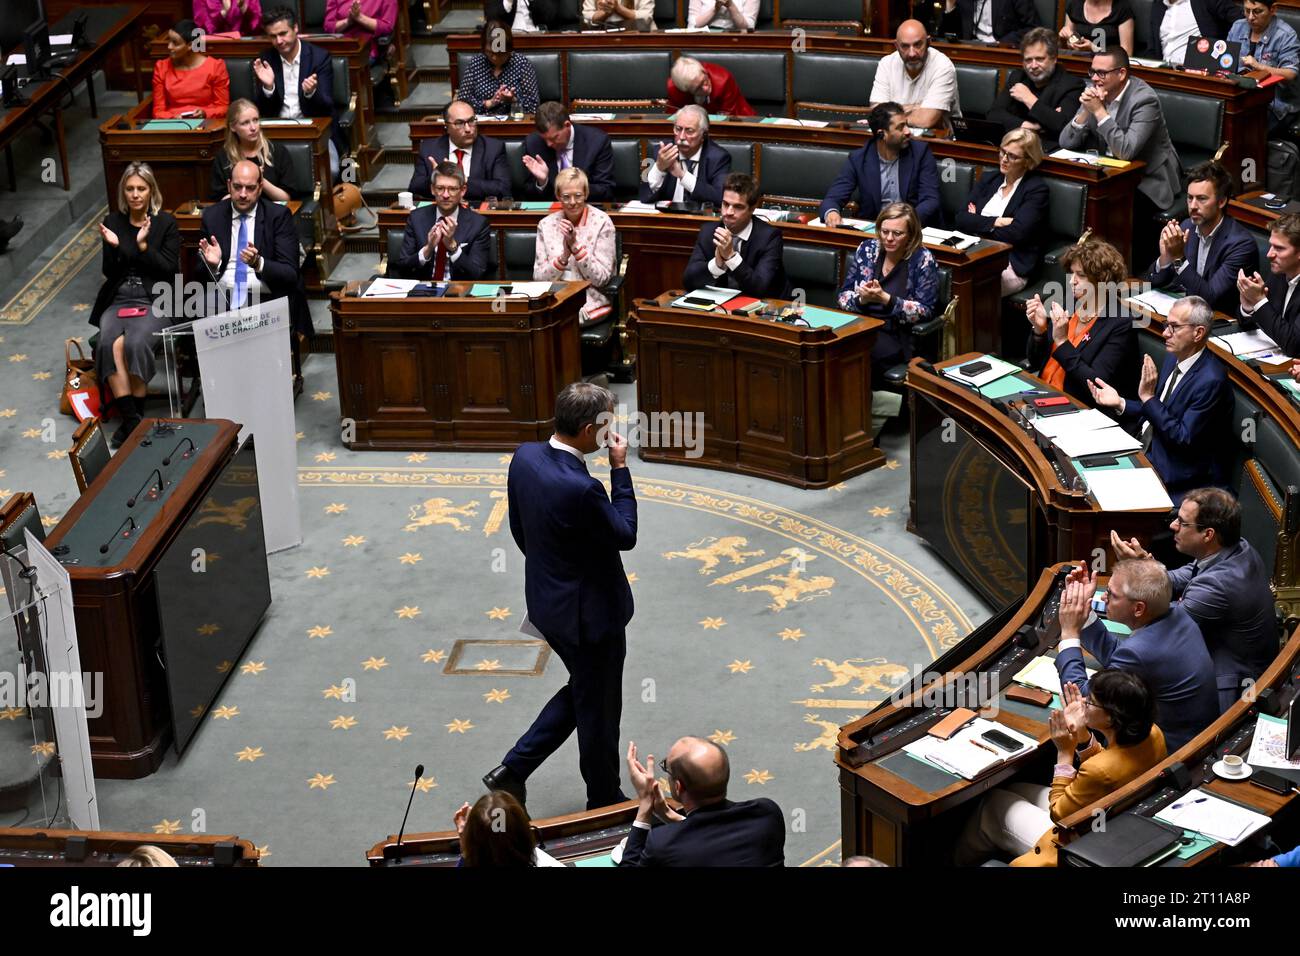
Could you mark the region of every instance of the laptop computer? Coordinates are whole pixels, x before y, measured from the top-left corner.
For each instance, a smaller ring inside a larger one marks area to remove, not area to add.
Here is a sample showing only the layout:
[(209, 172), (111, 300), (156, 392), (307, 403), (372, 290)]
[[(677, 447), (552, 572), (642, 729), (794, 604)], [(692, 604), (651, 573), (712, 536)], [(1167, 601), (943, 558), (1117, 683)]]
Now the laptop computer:
[(1183, 66), (1185, 70), (1203, 71), (1210, 75), (1229, 75), (1237, 73), (1240, 64), (1241, 42), (1199, 37), (1190, 37), (1187, 42)]
[(955, 139), (967, 142), (988, 144), (996, 147), (999, 146), (1006, 132), (1001, 124), (990, 120), (952, 115), (949, 119)]

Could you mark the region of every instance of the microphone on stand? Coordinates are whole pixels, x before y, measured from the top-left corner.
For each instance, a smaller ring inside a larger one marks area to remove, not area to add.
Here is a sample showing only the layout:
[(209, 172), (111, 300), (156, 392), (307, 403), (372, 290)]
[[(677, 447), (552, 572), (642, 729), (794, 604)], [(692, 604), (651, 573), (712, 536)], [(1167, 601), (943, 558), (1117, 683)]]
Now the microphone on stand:
[(405, 827), (409, 814), (417, 784), (424, 771), (424, 764), (419, 764), (415, 769), (415, 777), (408, 800), (408, 804), (400, 828), (396, 844), (385, 848), (384, 857), (390, 859), (395, 863), (400, 863), (400, 849)]

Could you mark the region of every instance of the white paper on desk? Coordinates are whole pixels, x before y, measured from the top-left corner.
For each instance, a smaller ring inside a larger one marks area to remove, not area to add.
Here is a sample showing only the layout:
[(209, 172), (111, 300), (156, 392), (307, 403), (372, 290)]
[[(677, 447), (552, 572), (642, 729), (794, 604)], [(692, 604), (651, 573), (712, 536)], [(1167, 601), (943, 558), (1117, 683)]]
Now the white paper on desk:
[(1084, 479), (1102, 511), (1127, 511), (1151, 509), (1172, 509), (1173, 503), (1153, 468), (1122, 468), (1111, 470), (1089, 470)]
[(663, 33), (670, 34), (706, 33), (710, 32), (708, 27), (686, 27), (682, 28), (669, 28), (662, 31)]
[(73, 35), (69, 33), (67, 34), (50, 34), (49, 41), (51, 46), (71, 46), (73, 39)]
[[(1036, 741), (1002, 724), (982, 718), (977, 718), (945, 741), (928, 735), (903, 746), (904, 751), (931, 762), (943, 769), (968, 779), (974, 779), (990, 767), (1000, 764), (1036, 747)], [(1015, 751), (1004, 751), (980, 739), (980, 735), (992, 730), (999, 731), (1014, 739), (1021, 746)]]
[[(984, 372), (971, 376), (959, 371), (963, 366), (954, 365), (940, 369), (941, 375), (972, 385), (979, 388), (1006, 375), (1022, 371), (1019, 367), (991, 355), (985, 354), (980, 358), (972, 361), (984, 361), (990, 364), (991, 368)], [(966, 365), (972, 363), (962, 363)]]
[(1280, 354), (1280, 346), (1260, 329), (1212, 337), (1212, 341), (1235, 356), (1255, 356), (1263, 354), (1277, 357), (1269, 360), (1279, 363), (1290, 360)]
[(311, 126), (313, 121), (309, 118), (283, 118), (273, 117), (265, 119), (259, 121), (261, 126), (266, 127), (303, 126)]
[(658, 214), (660, 211), (652, 204), (645, 203), (638, 201), (631, 201), (623, 204), (618, 211), (624, 213), (647, 214)]
[(944, 240), (955, 237), (958, 241), (955, 248), (963, 250), (979, 242), (980, 238), (957, 231), (944, 230), (932, 227), (925, 227), (922, 231), (924, 241), (933, 244), (943, 244)]
[[(1011, 678), (1018, 683), (1053, 693), (1059, 696), (1063, 693), (1058, 670), (1054, 658), (1044, 655), (1035, 658)], [(1093, 668), (1084, 668), (1089, 678), (1096, 674), (1097, 670)]]
[(6, 61), (6, 65), (24, 65), (27, 63), (25, 54), (13, 53), (8, 56)]
[(552, 284), (548, 281), (515, 281), (508, 283), (512, 290), (510, 295), (534, 298), (542, 296), (550, 292)]
[(829, 122), (825, 121), (784, 117), (770, 117), (763, 120), (765, 125), (774, 125), (819, 128), (824, 128), (828, 126)]
[(404, 298), (422, 280), (414, 279), (377, 278), (373, 281), (363, 294), (362, 298)]
[[(1252, 834), (1272, 822), (1270, 817), (1222, 799), (1200, 787), (1185, 794), (1168, 807), (1156, 814), (1155, 819), (1196, 832), (1230, 846), (1236, 846)], [(1196, 803), (1189, 802), (1200, 797), (1208, 798)], [(1181, 808), (1174, 810), (1175, 805)]]
[(582, 122), (591, 122), (610, 121), (615, 119), (617, 114), (604, 112), (593, 112), (589, 113), (576, 113), (570, 114), (570, 120)]
[(1086, 153), (1062, 148), (1048, 154), (1053, 158), (1086, 163), (1092, 165), (1100, 165), (1098, 156)]
[[(841, 221), (838, 228), (851, 228), (863, 231), (869, 231), (875, 227), (873, 223), (867, 220), (846, 217), (842, 217)], [(816, 226), (826, 227), (826, 223), (819, 217), (809, 222), (809, 225)]]
[(1141, 66), (1151, 68), (1159, 68), (1164, 65), (1164, 61), (1155, 59), (1131, 57), (1129, 61)]
[(1034, 428), (1044, 437), (1053, 438), (1064, 435), (1072, 435), (1109, 427), (1114, 427), (1116, 423), (1114, 419), (1094, 408), (1087, 408), (1068, 414), (1058, 414), (1047, 416), (1039, 416), (1031, 419)]
[(1129, 301), (1133, 302), (1150, 310), (1162, 316), (1167, 317), (1173, 306), (1179, 299), (1175, 296), (1156, 290), (1150, 290), (1139, 295), (1129, 297)]
[(479, 123), (486, 122), (499, 122), (508, 121), (510, 118), (509, 114), (477, 114), (477, 120)]
[(1142, 443), (1117, 426), (1108, 427), (1079, 433), (1063, 435), (1053, 439), (1053, 443), (1066, 457), (1077, 458), (1091, 455), (1137, 451), (1142, 448)]
[(1273, 717), (1262, 713), (1257, 720), (1247, 761), (1252, 766), (1277, 769), (1300, 770), (1300, 759), (1287, 759), (1286, 754), (1287, 724), (1286, 720)]

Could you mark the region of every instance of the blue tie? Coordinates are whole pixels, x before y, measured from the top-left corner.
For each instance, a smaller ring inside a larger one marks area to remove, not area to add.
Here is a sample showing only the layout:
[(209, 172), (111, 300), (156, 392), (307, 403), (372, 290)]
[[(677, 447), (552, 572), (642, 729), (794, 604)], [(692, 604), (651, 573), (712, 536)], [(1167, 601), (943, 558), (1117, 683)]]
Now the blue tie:
[(246, 293), (248, 266), (239, 255), (248, 244), (247, 227), (247, 215), (241, 215), (237, 243), (237, 247), (233, 253), (236, 257), (234, 284), (234, 295), (232, 307), (237, 308), (242, 307)]

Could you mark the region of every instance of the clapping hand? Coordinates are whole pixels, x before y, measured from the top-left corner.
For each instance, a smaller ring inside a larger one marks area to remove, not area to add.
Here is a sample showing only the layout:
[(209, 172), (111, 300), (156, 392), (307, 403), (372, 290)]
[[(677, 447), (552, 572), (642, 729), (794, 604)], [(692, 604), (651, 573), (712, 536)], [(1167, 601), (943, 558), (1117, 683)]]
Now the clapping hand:
[(1184, 232), (1176, 220), (1170, 218), (1162, 229), (1159, 239), (1159, 243), (1162, 259), (1173, 260), (1183, 258), (1187, 239), (1190, 231)]
[(669, 143), (661, 146), (656, 159), (656, 167), (662, 172), (668, 172), (673, 166), (677, 165), (680, 153), (678, 148), (675, 143)]
[(1123, 410), (1124, 402), (1122, 398), (1114, 388), (1100, 379), (1089, 379), (1088, 385), (1095, 405), (1106, 408), (1111, 408), (1117, 411)]
[(865, 304), (870, 303), (885, 303), (888, 297), (876, 279), (872, 279), (858, 285), (855, 290), (861, 302)]
[(1046, 308), (1039, 294), (1035, 294), (1026, 304), (1026, 316), (1037, 335), (1046, 335), (1049, 329), (1049, 320)]
[(348, 15), (349, 22), (356, 23), (362, 14), (362, 9), (360, 0), (353, 0)]
[(1068, 339), (1070, 317), (1058, 302), (1052, 301), (1050, 308), (1051, 331), (1054, 344), (1059, 345), (1065, 343)]
[(243, 248), (239, 254), (242, 261), (249, 266), (255, 265), (260, 256), (256, 247), (250, 243)]
[(719, 266), (724, 266), (734, 253), (734, 238), (729, 229), (724, 226), (719, 226), (715, 231), (713, 238), (715, 246), (715, 256)]
[(151, 225), (151, 217), (146, 215), (144, 222), (138, 231), (136, 237), (136, 243), (141, 252), (146, 251), (147, 247), (147, 243)]
[(1158, 378), (1158, 371), (1151, 357), (1148, 353), (1143, 360), (1138, 388), (1138, 396), (1140, 401), (1145, 403), (1155, 397)]
[(544, 185), (549, 178), (549, 170), (546, 164), (539, 155), (529, 155), (525, 154), (522, 158), (523, 164), (539, 185)]
[(253, 59), (252, 67), (255, 75), (262, 87), (274, 87), (275, 83), (275, 78), (273, 68), (262, 58)]
[(1111, 542), (1112, 548), (1120, 559), (1148, 559), (1153, 556), (1142, 547), (1135, 536), (1127, 541), (1122, 538), (1112, 529), (1111, 534)]
[(1237, 284), (1241, 303), (1253, 309), (1266, 295), (1266, 284), (1258, 272), (1254, 272), (1249, 276), (1239, 269)]
[(567, 252), (571, 255), (574, 251), (574, 245), (576, 238), (576, 231), (573, 223), (566, 219), (561, 219), (559, 226), (564, 246)]
[(1073, 764), (1074, 752), (1077, 745), (1075, 732), (1070, 728), (1064, 710), (1052, 710), (1049, 716), (1049, 734), (1057, 750), (1057, 763)]
[(317, 74), (313, 73), (306, 78), (302, 83), (302, 94), (305, 96), (312, 96), (318, 87), (319, 82)]
[(1066, 583), (1059, 606), (1058, 615), (1062, 639), (1078, 639), (1089, 615), (1091, 599), (1096, 590), (1095, 575), (1090, 575), (1087, 580), (1070, 580)]
[(471, 808), (470, 802), (464, 802), (461, 806), (455, 813), (453, 819), (457, 834), (463, 834)]
[(1086, 719), (1086, 712), (1087, 704), (1077, 684), (1070, 682), (1063, 684), (1062, 693), (1063, 711), (1067, 724), (1071, 730), (1075, 732), (1078, 743), (1084, 743), (1091, 735), (1087, 732)]
[(630, 779), (638, 798), (641, 802), (642, 808), (647, 808), (653, 806), (658, 785), (655, 776), (655, 764), (653, 754), (647, 756), (644, 766), (639, 762), (637, 748), (634, 741), (630, 741), (627, 753), (627, 763)]
[(119, 248), (119, 239), (115, 232), (109, 230), (102, 222), (99, 226), (102, 238), (113, 248)]
[(199, 242), (199, 251), (204, 260), (211, 268), (215, 268), (220, 265), (222, 257), (221, 249), (215, 236), (211, 236), (206, 239), (201, 238)]

